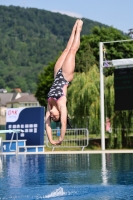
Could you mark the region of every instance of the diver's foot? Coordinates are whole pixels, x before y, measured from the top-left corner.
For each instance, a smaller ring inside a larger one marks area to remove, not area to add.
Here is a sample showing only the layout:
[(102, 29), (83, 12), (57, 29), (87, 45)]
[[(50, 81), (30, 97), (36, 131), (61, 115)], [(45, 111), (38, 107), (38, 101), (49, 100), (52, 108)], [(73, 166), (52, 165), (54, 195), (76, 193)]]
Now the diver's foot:
[(80, 19), (78, 22), (77, 29), (80, 29), (81, 30), (83, 25), (83, 21)]
[(73, 27), (73, 31), (76, 31), (78, 25), (79, 19), (77, 19)]

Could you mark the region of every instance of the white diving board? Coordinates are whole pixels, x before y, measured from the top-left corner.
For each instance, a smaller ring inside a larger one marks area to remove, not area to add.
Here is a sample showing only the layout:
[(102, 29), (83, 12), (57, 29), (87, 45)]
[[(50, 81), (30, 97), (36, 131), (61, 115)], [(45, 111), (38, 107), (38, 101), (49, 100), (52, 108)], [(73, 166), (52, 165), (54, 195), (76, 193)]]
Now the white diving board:
[(0, 134), (5, 133), (16, 133), (25, 132), (23, 130), (15, 129), (9, 130), (11, 129), (7, 130), (0, 130)]
[(103, 61), (103, 67), (105, 68), (109, 67), (122, 68), (133, 67), (133, 58), (128, 58), (130, 59), (121, 59), (109, 60)]
[(129, 65), (133, 65), (133, 58), (129, 58), (131, 59), (120, 59), (112, 60), (113, 67), (114, 66), (120, 66), (124, 65), (125, 66)]

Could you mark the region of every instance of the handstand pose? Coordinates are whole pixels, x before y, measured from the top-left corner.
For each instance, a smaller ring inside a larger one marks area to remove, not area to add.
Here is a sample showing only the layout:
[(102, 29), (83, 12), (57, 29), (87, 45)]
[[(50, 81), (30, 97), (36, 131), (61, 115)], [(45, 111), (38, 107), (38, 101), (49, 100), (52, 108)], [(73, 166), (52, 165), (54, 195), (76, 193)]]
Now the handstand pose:
[[(80, 33), (82, 29), (83, 21), (81, 20), (76, 20), (74, 27), (73, 27), (71, 35), (67, 44), (66, 48), (61, 55), (57, 61), (54, 68), (54, 81), (52, 86), (48, 94), (48, 102), (46, 116), (46, 129), (47, 135), (51, 144), (56, 145), (61, 144), (64, 138), (66, 130), (67, 124), (67, 109), (66, 104), (67, 100), (66, 98), (67, 92), (67, 88), (69, 84), (73, 79), (75, 67), (75, 57), (80, 45)], [(54, 141), (52, 138), (52, 133), (50, 125), (51, 119), (54, 121), (61, 121), (61, 133), (59, 139), (59, 141)]]

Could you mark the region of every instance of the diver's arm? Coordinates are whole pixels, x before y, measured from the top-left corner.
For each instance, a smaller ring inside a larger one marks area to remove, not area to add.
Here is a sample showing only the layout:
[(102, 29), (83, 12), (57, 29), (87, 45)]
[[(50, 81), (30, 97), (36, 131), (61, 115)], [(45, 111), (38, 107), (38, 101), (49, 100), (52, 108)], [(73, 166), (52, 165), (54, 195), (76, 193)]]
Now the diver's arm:
[(53, 140), (52, 136), (52, 132), (50, 124), (51, 121), (50, 116), (50, 109), (48, 104), (47, 107), (45, 122), (46, 132), (49, 140), (51, 144), (56, 145), (60, 142), (58, 142)]
[(67, 125), (67, 112), (66, 103), (65, 105), (61, 105), (60, 107), (61, 119), (61, 134), (59, 138), (59, 142), (62, 142), (64, 139), (66, 131)]

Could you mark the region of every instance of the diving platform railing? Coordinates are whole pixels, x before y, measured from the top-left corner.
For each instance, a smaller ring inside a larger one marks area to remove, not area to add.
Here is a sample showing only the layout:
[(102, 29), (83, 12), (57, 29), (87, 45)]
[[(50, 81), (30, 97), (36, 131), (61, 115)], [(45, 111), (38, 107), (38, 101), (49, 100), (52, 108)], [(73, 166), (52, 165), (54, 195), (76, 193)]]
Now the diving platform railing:
[[(23, 130), (19, 129), (15, 129), (11, 130), (0, 130), (0, 134), (3, 134), (12, 133), (11, 139), (9, 143), (9, 150), (12, 151), (10, 152), (15, 151), (14, 149), (11, 149), (12, 144), (14, 136), (14, 134), (16, 134), (16, 153), (18, 153), (18, 133), (20, 133), (25, 132)], [(0, 149), (2, 152), (2, 139), (0, 136)]]
[[(28, 146), (26, 145), (26, 141), (25, 139), (21, 140), (18, 139), (18, 134), (23, 133), (24, 133), (24, 131), (20, 129), (15, 129), (11, 130), (0, 130), (0, 134), (4, 134), (11, 133), (12, 135), (10, 140), (2, 140), (2, 137), (0, 137), (0, 153), (7, 153), (5, 154), (12, 153), (16, 153), (14, 154), (23, 153), (39, 153), (44, 152), (44, 147), (46, 146), (42, 145), (32, 145)], [(16, 140), (14, 140), (14, 136), (16, 133)]]

